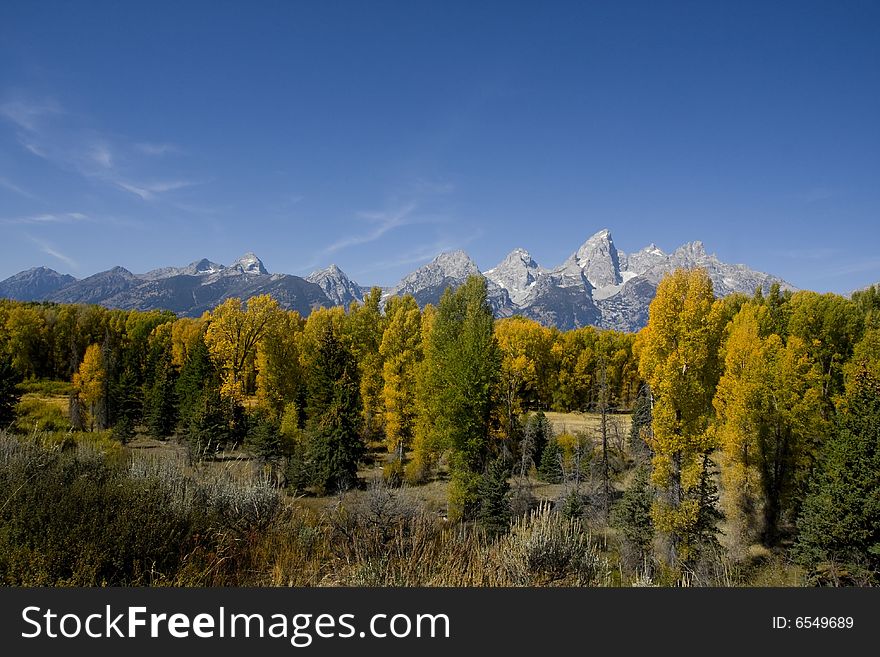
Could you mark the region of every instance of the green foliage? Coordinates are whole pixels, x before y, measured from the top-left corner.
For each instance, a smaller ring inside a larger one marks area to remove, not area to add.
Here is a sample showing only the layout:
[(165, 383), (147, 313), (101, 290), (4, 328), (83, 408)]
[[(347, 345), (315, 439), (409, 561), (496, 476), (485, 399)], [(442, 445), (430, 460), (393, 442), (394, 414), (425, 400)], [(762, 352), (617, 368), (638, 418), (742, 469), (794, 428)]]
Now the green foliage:
[(15, 370), (9, 357), (5, 356), (0, 356), (0, 428), (4, 428), (10, 424), (15, 418), (15, 409), (21, 395), (16, 386), (21, 382), (21, 375)]
[(357, 364), (349, 346), (336, 333), (332, 326), (328, 324), (322, 328), (314, 361), (314, 369), (309, 380), (306, 432), (308, 459), (311, 463), (311, 483), (326, 492), (348, 489), (357, 483), (357, 465), (364, 452), (364, 447), (361, 437), (362, 426), (360, 384)]
[(500, 369), (500, 353), (493, 335), (493, 316), (487, 300), (485, 278), (473, 276), (455, 292), (448, 290), (444, 293), (430, 330), (430, 337), (425, 347), (419, 421), (426, 436), (424, 443), (449, 451), (450, 468), (453, 475), (450, 496), (450, 513), (455, 517), (466, 517), (477, 508), (475, 476), (482, 472), (490, 454), (490, 423), (492, 416), (492, 392), (497, 382)]
[(170, 364), (170, 354), (158, 361), (152, 375), (152, 379), (147, 388), (145, 398), (145, 417), (148, 430), (153, 437), (163, 439), (173, 434), (178, 423), (177, 394), (177, 372)]
[(509, 525), (511, 513), (510, 506), (510, 485), (508, 481), (510, 474), (509, 464), (502, 458), (498, 457), (491, 462), (480, 480), (477, 490), (477, 496), (479, 500), (479, 509), (477, 513), (477, 519), (490, 535), (497, 535), (506, 531)]
[(794, 552), (799, 562), (815, 568), (821, 564), (844, 565), (857, 583), (876, 583), (880, 578), (880, 381), (863, 371), (846, 400), (845, 408), (823, 448), (820, 462), (814, 472), (812, 484), (798, 520), (799, 538)]
[(651, 454), (651, 449), (646, 439), (650, 432), (652, 420), (651, 403), (651, 395), (649, 387), (645, 384), (639, 392), (632, 408), (630, 430), (628, 438), (630, 453), (638, 459), (648, 458)]
[[(278, 514), (278, 494), (266, 487), (234, 487), (224, 482), (198, 482), (186, 478), (179, 470), (143, 461), (129, 462), (112, 457), (82, 443), (78, 449), (60, 449), (17, 440), (0, 433), (0, 499), (6, 501), (0, 507), (0, 584), (16, 586), (144, 586), (189, 581), (188, 569), (193, 569), (192, 577), (205, 578), (204, 572), (227, 577), (242, 565), (234, 558), (250, 534), (264, 529)], [(212, 560), (210, 554), (225, 554), (222, 560)]]
[(561, 483), (564, 477), (564, 473), (562, 465), (563, 457), (563, 451), (555, 437), (551, 437), (543, 451), (538, 469), (538, 478), (548, 483)]
[(524, 475), (528, 473), (528, 468), (532, 463), (537, 469), (542, 461), (543, 453), (553, 436), (552, 425), (542, 410), (528, 416), (523, 429), (523, 438), (520, 448), (521, 461), (525, 467)]
[(635, 470), (632, 482), (618, 502), (613, 507), (611, 518), (612, 525), (618, 529), (623, 537), (622, 558), (630, 568), (637, 568), (648, 561), (652, 552), (652, 543), (654, 536), (654, 529), (651, 514), (654, 494), (649, 479), (650, 473), (648, 465), (642, 465)]

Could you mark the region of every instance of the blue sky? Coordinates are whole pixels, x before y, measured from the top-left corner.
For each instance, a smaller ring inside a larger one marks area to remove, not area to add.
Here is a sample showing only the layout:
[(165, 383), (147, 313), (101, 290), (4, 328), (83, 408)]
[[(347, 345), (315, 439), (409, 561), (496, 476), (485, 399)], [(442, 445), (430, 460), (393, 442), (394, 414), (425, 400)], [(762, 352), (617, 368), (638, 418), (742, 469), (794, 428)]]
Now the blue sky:
[(666, 250), (699, 238), (722, 259), (778, 274), (799, 287), (843, 292), (880, 279), (880, 2), (420, 2), (5, 2), (0, 9), (0, 278), (40, 264), (81, 277), (120, 263), (135, 272), (207, 258), (228, 264), (246, 251), (256, 251), (270, 270), (302, 275), (335, 261), (361, 284), (389, 284), (443, 250), (463, 248), (486, 270), (516, 246), (526, 247), (543, 266), (557, 265), (594, 231), (609, 227), (620, 250), (631, 251), (653, 241)]

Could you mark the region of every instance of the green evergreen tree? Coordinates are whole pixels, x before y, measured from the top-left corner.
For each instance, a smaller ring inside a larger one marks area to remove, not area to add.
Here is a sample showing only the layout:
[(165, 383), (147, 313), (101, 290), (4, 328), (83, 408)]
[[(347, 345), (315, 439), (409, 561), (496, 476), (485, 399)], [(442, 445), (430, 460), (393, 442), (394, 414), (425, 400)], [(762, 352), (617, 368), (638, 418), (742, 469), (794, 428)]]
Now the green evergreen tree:
[(184, 427), (188, 427), (190, 420), (195, 414), (200, 412), (204, 402), (204, 392), (209, 389), (219, 389), (219, 376), (211, 361), (207, 347), (204, 340), (200, 338), (195, 343), (182, 366), (175, 385), (178, 406), (179, 420)]
[(357, 483), (357, 465), (364, 452), (364, 446), (361, 439), (362, 425), (360, 387), (358, 367), (351, 349), (336, 333), (333, 327), (328, 324), (322, 330), (312, 372), (309, 381), (306, 430), (308, 438), (308, 458), (311, 462), (312, 483), (326, 492), (348, 489)]
[(651, 513), (654, 494), (649, 481), (650, 469), (648, 464), (644, 464), (636, 469), (631, 483), (613, 509), (611, 518), (613, 526), (621, 532), (624, 542), (623, 556), (630, 567), (638, 567), (647, 562), (651, 553), (654, 530)]
[(152, 380), (147, 386), (145, 410), (147, 429), (154, 438), (164, 439), (173, 434), (177, 423), (177, 396), (176, 385), (177, 375), (170, 361), (170, 357), (160, 359), (155, 365)]
[(21, 382), (21, 376), (13, 366), (10, 358), (4, 355), (0, 357), (0, 430), (9, 426), (15, 418), (15, 410), (20, 398), (20, 394), (17, 389), (17, 385)]
[(530, 414), (523, 429), (523, 439), (521, 449), (526, 449), (528, 453), (520, 456), (527, 457), (523, 460), (533, 462), (537, 469), (540, 465), (544, 450), (553, 436), (552, 425), (542, 410), (535, 413)]
[(480, 477), (491, 455), (489, 430), (492, 414), (492, 392), (498, 381), (501, 364), (501, 354), (493, 334), (494, 318), (487, 299), (486, 282), (482, 277), (472, 276), (456, 291), (446, 290), (441, 299), (426, 348), (419, 419), (428, 444), (448, 450), (451, 475), (449, 495), (450, 514), (457, 518), (470, 518), (479, 508), (477, 494)]
[(213, 457), (232, 441), (229, 419), (226, 410), (227, 406), (219, 393), (219, 388), (206, 388), (194, 404), (186, 420), (184, 435), (189, 446), (191, 456), (196, 460)]
[(562, 458), (563, 452), (555, 437), (550, 439), (547, 445), (543, 451), (538, 470), (538, 477), (543, 481), (550, 483), (562, 483), (564, 476), (562, 464)]
[(124, 444), (135, 435), (135, 427), (142, 414), (142, 409), (140, 389), (137, 382), (137, 376), (133, 370), (127, 366), (118, 377), (109, 384), (109, 396), (113, 401), (112, 406), (114, 410), (113, 414), (114, 422), (112, 429), (113, 437)]
[(880, 583), (880, 381), (863, 370), (857, 376), (832, 434), (824, 444), (819, 463), (815, 469), (811, 485), (797, 522), (799, 537), (794, 550), (795, 556), (800, 563), (815, 568), (821, 564), (846, 567), (862, 583)]
[(651, 455), (651, 450), (646, 441), (646, 433), (650, 431), (652, 421), (650, 391), (646, 383), (640, 390), (632, 407), (629, 440), (629, 451), (635, 459), (648, 459)]
[(508, 481), (510, 474), (510, 467), (507, 461), (500, 456), (491, 462), (480, 480), (478, 487), (479, 510), (476, 517), (489, 534), (493, 536), (500, 534), (506, 531), (509, 525), (511, 513), (509, 496), (510, 492), (510, 485)]

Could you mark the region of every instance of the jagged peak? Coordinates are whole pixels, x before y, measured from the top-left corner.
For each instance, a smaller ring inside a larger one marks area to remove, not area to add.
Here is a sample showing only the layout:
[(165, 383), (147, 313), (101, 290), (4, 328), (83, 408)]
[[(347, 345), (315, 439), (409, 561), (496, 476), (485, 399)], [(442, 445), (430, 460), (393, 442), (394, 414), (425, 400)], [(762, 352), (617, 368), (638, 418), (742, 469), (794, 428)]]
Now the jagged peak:
[(269, 273), (260, 259), (252, 252), (248, 252), (231, 265), (231, 268), (239, 267), (243, 273), (252, 274), (261, 274), (266, 275)]
[(666, 255), (664, 251), (658, 247), (655, 243), (651, 242), (650, 244), (642, 248), (638, 253), (647, 254), (662, 255)]
[(312, 282), (315, 280), (330, 277), (340, 279), (349, 280), (348, 276), (345, 273), (339, 266), (334, 263), (332, 263), (325, 268), (313, 271), (305, 279)]

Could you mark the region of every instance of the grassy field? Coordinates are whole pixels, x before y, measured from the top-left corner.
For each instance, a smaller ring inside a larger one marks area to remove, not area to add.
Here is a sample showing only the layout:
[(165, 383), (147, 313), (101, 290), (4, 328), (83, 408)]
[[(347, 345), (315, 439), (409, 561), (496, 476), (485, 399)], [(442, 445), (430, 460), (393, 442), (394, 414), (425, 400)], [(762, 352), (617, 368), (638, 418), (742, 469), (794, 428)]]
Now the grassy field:
[[(378, 443), (368, 449), (367, 456), (357, 474), (366, 486), (346, 492), (342, 497), (337, 495), (317, 496), (298, 494), (290, 498), (293, 505), (326, 514), (341, 503), (356, 503), (369, 494), (370, 486), (382, 481), (383, 466), (394, 458)], [(55, 386), (33, 386), (22, 395), (21, 408), (34, 418), (50, 416), (57, 421), (68, 416), (68, 391), (60, 384)], [(439, 470), (434, 478), (424, 484), (408, 487), (406, 495), (412, 504), (430, 513), (443, 517), (447, 512), (448, 474), (445, 465), (441, 462)], [(601, 420), (599, 414), (545, 412), (556, 434), (586, 433), (598, 447), (600, 439)], [(186, 459), (186, 447), (174, 439), (164, 441), (139, 433), (124, 446), (129, 453), (153, 456), (160, 458)], [(256, 462), (243, 450), (225, 452), (219, 459), (204, 462), (194, 467), (210, 474), (222, 470), (244, 477), (252, 476), (257, 468)], [(537, 501), (556, 501), (566, 493), (566, 486), (562, 484), (549, 484), (530, 476), (525, 479), (510, 478), (512, 487), (526, 488)], [(610, 444), (623, 446), (629, 431), (630, 417), (626, 414), (609, 414), (607, 418)]]

